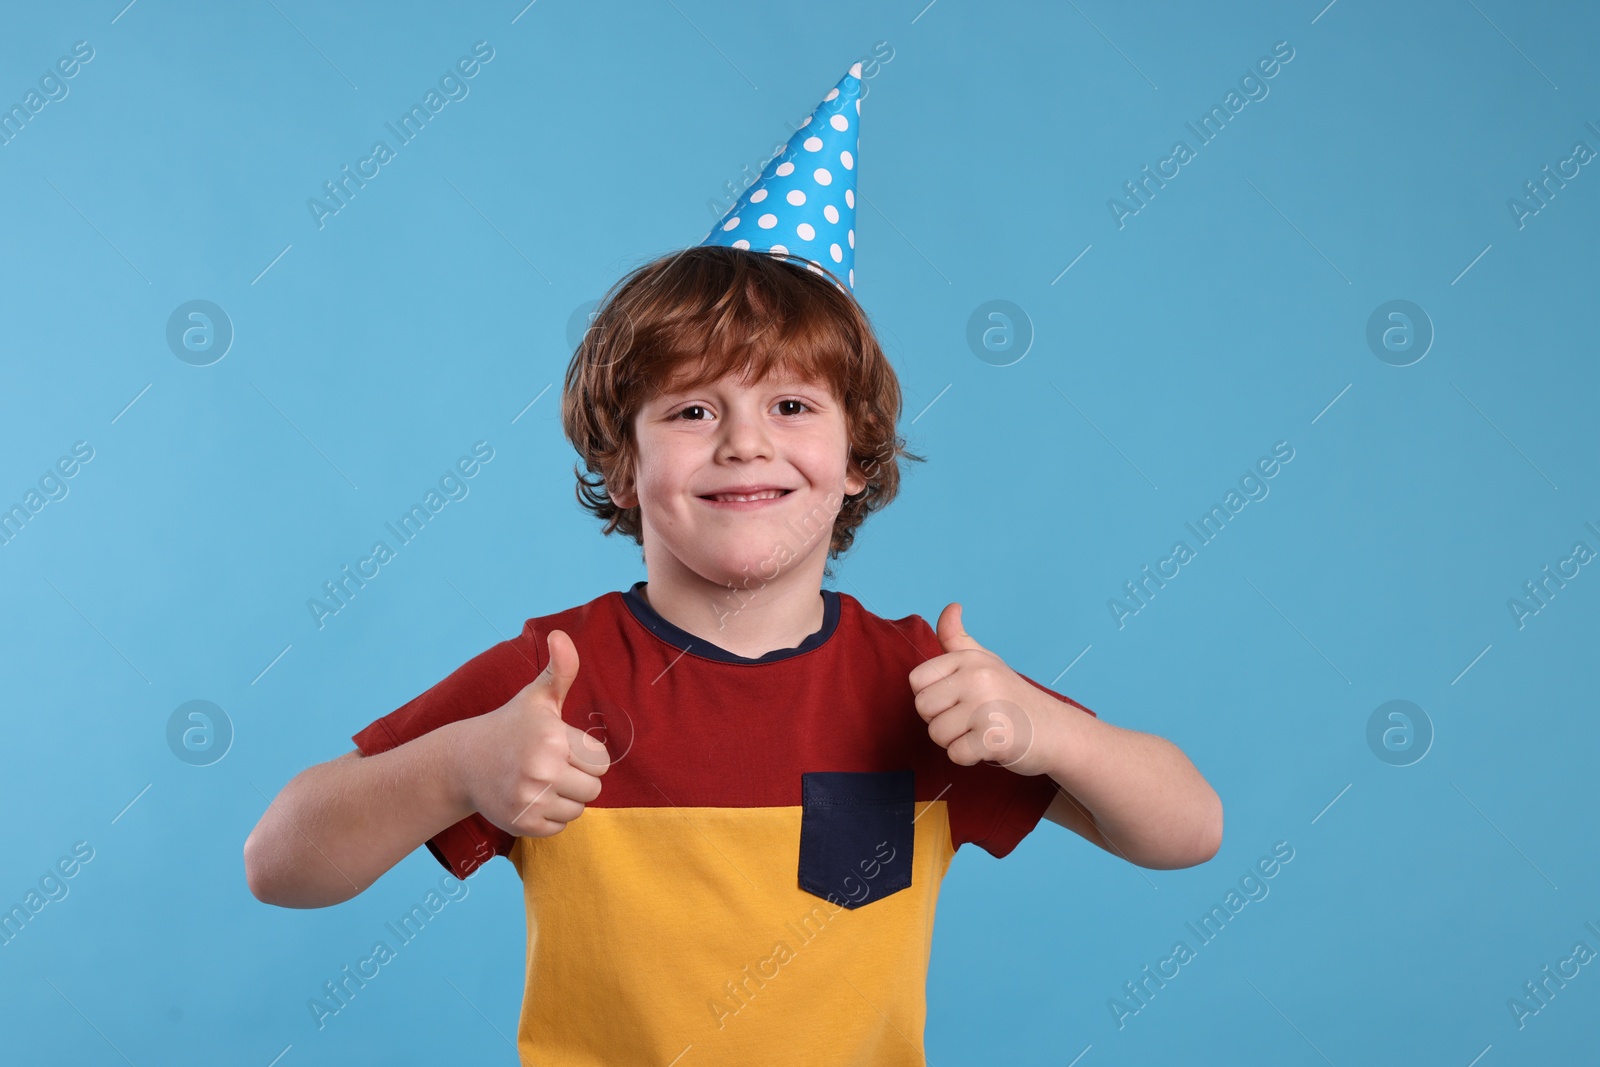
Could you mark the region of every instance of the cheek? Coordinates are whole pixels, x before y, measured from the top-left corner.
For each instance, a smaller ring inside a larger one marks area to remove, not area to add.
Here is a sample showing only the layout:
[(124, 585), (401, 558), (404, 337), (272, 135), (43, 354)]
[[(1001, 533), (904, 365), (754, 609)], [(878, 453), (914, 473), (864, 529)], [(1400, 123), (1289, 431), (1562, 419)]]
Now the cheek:
[(852, 472), (850, 463), (849, 442), (841, 436), (840, 440), (831, 443), (824, 456), (818, 458), (819, 468), (826, 470), (829, 484), (842, 490), (846, 488), (845, 483), (850, 479)]
[(637, 461), (634, 490), (641, 504), (648, 504), (652, 507), (672, 506), (675, 498), (683, 495), (690, 483), (692, 468), (682, 457), (656, 449), (646, 457)]
[(635, 469), (631, 486), (635, 499), (636, 506), (649, 506), (653, 508), (659, 498), (654, 471), (648, 465), (640, 464)]

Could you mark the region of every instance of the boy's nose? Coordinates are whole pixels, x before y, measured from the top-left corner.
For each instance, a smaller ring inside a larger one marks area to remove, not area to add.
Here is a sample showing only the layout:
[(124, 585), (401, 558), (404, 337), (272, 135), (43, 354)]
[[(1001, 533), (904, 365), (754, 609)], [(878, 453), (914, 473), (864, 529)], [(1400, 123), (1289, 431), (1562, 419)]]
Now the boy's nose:
[(742, 412), (730, 412), (724, 419), (720, 430), (717, 448), (718, 457), (722, 459), (750, 459), (758, 456), (770, 457), (772, 453), (772, 443), (764, 422), (758, 415)]

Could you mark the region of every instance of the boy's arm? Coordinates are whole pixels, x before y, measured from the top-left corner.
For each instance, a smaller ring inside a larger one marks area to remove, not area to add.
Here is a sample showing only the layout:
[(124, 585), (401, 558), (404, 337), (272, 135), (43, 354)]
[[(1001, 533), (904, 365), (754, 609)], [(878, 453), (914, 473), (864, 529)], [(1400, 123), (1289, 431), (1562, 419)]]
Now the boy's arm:
[(1146, 868), (1169, 869), (1193, 866), (1211, 859), (1220, 847), (1224, 815), (1219, 797), (1182, 751), (1167, 739), (1079, 715), (1054, 700), (1056, 708), (1043, 708), (1035, 719), (1042, 725), (1035, 742), (1047, 773), (1060, 789), (1044, 817), (1074, 831), (1105, 850)]
[(1024, 777), (1047, 775), (1057, 789), (1044, 815), (1108, 851), (1144, 868), (1165, 869), (1193, 866), (1213, 858), (1221, 845), (1224, 809), (1216, 792), (1177, 746), (1164, 738), (1104, 722), (1087, 709), (1017, 672), (963, 629), (959, 602), (952, 602), (940, 613), (936, 635), (943, 653), (919, 663), (908, 676), (919, 713), (928, 724), (930, 736), (959, 764), (992, 761)]
[(283, 787), (246, 840), (243, 852), (249, 889), (260, 901), (284, 907), (311, 908), (333, 905), (357, 895), (415, 849), (475, 810), (458, 781), (459, 723), (452, 722), (388, 751), (365, 757), (356, 750), (303, 771)]
[[(468, 716), (432, 726), (403, 743), (379, 751), (359, 740), (373, 755), (348, 754), (304, 770), (284, 787), (247, 839), (244, 849), (247, 882), (257, 899), (284, 907), (312, 908), (339, 903), (358, 894), (417, 847), (476, 813), (509, 843), (519, 836), (548, 836), (560, 832), (598, 797), (610, 759), (603, 743), (564, 721), (561, 708), (580, 666), (576, 647), (564, 631), (552, 630), (550, 664), (495, 711), (477, 711), (499, 699), (472, 678), (488, 654), (479, 657), (405, 708), (429, 712), (428, 699), (450, 700)], [(465, 857), (440, 855), (453, 870), (466, 865)], [(480, 841), (479, 862), (495, 853), (491, 842)], [(417, 725), (415, 719), (401, 727), (405, 733)]]

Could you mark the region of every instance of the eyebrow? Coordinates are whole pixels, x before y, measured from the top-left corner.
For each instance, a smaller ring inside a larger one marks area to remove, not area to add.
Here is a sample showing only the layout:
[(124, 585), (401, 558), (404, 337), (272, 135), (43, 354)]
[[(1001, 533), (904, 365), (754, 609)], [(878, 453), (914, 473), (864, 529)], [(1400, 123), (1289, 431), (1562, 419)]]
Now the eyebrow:
[[(768, 382), (765, 387), (779, 391), (819, 389), (831, 395), (833, 386), (826, 379), (809, 379), (787, 378)], [(709, 388), (712, 382), (692, 387), (685, 386), (670, 389), (664, 388), (656, 393), (653, 402), (658, 403), (667, 402)]]

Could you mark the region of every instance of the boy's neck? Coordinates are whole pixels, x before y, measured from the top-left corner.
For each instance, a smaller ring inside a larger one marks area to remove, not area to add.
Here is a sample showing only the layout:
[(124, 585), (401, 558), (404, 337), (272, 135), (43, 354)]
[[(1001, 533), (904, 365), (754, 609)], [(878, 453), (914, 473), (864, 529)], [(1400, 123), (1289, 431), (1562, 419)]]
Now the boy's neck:
[(825, 606), (821, 594), (820, 576), (794, 571), (780, 574), (769, 580), (755, 578), (729, 589), (687, 571), (683, 574), (651, 574), (642, 592), (648, 605), (666, 621), (733, 654), (753, 659), (775, 650), (796, 647), (823, 626)]

